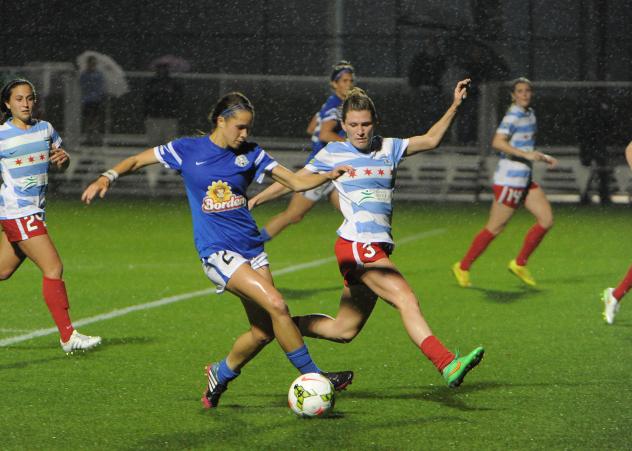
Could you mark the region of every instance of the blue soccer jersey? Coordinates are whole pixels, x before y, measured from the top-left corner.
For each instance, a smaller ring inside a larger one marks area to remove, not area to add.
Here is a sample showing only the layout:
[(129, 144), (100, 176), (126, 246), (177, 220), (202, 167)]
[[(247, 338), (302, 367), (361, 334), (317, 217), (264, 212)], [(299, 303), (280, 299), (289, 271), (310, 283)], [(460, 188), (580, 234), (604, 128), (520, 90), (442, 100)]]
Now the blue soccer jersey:
[(61, 147), (62, 141), (59, 135), (53, 128), (51, 124), (45, 121), (34, 121), (33, 125), (25, 130), (14, 126), (10, 120), (0, 126), (0, 167), (3, 182), (0, 188), (0, 219), (14, 219), (44, 212), (45, 204), (45, 197), (48, 181), (49, 157), (51, 149)]
[(179, 171), (184, 181), (192, 215), (195, 246), (201, 258), (205, 258), (213, 253), (223, 250), (230, 250), (236, 252), (249, 259), (258, 256), (263, 250), (263, 242), (255, 222), (247, 207), (246, 191), (252, 181), (262, 182), (266, 171), (272, 170), (278, 163), (256, 144), (247, 142), (237, 150), (222, 148), (214, 144), (208, 136), (177, 139), (167, 144), (153, 148), (157, 159), (167, 167)]
[[(532, 152), (535, 148), (535, 138), (537, 127), (535, 114), (532, 108), (524, 109), (519, 106), (514, 104), (508, 110), (496, 131), (496, 133), (502, 134), (507, 136), (511, 146), (526, 152)], [(518, 161), (501, 153), (501, 157), (494, 175), (494, 184), (498, 185), (522, 188), (526, 187), (530, 180), (531, 174), (531, 163), (523, 160)]]
[(403, 159), (408, 143), (408, 139), (374, 137), (369, 153), (357, 149), (349, 142), (331, 142), (316, 155), (305, 167), (312, 172), (329, 171), (340, 165), (350, 165), (353, 169), (333, 182), (340, 195), (340, 208), (345, 220), (337, 231), (338, 235), (347, 240), (365, 243), (376, 242), (393, 243), (391, 231), (392, 201), (395, 181), (396, 169)]
[(331, 95), (325, 102), (317, 114), (317, 124), (311, 138), (312, 144), (312, 151), (307, 159), (306, 164), (324, 147), (328, 144), (320, 139), (320, 132), (323, 122), (330, 121), (336, 121), (338, 124), (334, 130), (342, 138), (346, 137), (344, 130), (340, 127), (341, 117), (341, 111), (343, 100), (336, 95)]

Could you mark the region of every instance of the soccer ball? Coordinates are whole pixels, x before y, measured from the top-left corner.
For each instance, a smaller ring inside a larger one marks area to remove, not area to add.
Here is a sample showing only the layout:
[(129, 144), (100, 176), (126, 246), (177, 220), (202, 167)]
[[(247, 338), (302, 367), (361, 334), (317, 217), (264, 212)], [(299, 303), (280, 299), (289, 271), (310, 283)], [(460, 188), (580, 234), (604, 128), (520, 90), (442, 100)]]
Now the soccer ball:
[(301, 417), (311, 417), (324, 416), (333, 409), (335, 401), (335, 391), (333, 386), (329, 379), (318, 373), (307, 373), (301, 375), (293, 381), (290, 387), (288, 395), (288, 403), (293, 412)]

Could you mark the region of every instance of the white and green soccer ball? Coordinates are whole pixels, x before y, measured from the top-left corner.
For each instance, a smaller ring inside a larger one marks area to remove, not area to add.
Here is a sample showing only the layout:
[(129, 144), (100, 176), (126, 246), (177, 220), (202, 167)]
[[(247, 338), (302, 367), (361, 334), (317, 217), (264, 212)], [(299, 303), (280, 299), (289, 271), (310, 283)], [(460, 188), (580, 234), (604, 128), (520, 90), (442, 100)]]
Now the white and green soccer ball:
[(293, 412), (301, 417), (318, 417), (327, 415), (333, 409), (335, 401), (335, 391), (333, 386), (329, 379), (318, 373), (307, 373), (301, 375), (293, 381), (290, 387), (288, 395), (288, 403)]

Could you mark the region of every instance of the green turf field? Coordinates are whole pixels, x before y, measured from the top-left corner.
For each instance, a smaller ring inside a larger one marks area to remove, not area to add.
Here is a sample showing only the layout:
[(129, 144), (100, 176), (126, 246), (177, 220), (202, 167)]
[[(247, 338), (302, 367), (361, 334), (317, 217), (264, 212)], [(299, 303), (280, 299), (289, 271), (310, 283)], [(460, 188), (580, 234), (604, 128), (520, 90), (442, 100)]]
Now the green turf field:
[[(275, 342), (265, 349), (230, 387), (216, 411), (203, 411), (199, 399), (205, 380), (202, 369), (207, 362), (224, 357), (234, 338), (248, 326), (239, 303), (232, 295), (188, 295), (178, 302), (136, 311), (79, 327), (85, 333), (102, 335), (105, 343), (94, 352), (65, 357), (54, 333), (0, 348), (0, 450), (202, 449), (427, 449), (629, 449), (632, 442), (632, 294), (611, 327), (601, 320), (600, 290), (619, 282), (632, 260), (629, 207), (605, 209), (556, 206), (556, 226), (529, 262), (539, 288), (527, 288), (505, 270), (507, 262), (515, 256), (532, 218), (522, 210), (472, 269), (473, 289), (459, 289), (450, 272), (450, 265), (460, 258), (485, 221), (488, 205), (408, 203), (395, 208), (394, 233), (400, 244), (392, 256), (419, 296), (422, 308), (437, 336), (448, 346), (466, 351), (482, 343), (486, 349), (485, 358), (458, 389), (448, 389), (435, 369), (408, 340), (395, 311), (381, 302), (361, 335), (349, 345), (307, 340), (312, 354), (319, 366), (329, 370), (353, 369), (357, 376), (352, 386), (338, 397), (332, 418), (300, 421), (287, 409), (286, 392), (296, 373)], [(107, 200), (86, 208), (79, 203), (53, 199), (48, 213), (48, 226), (64, 262), (74, 321), (211, 288), (196, 259), (186, 201), (139, 201)], [(332, 259), (306, 270), (293, 266), (333, 256), (332, 249), (339, 218), (328, 205), (323, 205), (267, 247), (278, 284), (293, 313), (335, 313), (342, 280)], [(0, 341), (54, 326), (41, 297), (41, 274), (28, 262), (10, 280), (0, 283)], [(278, 202), (255, 211), (260, 224), (286, 204)]]

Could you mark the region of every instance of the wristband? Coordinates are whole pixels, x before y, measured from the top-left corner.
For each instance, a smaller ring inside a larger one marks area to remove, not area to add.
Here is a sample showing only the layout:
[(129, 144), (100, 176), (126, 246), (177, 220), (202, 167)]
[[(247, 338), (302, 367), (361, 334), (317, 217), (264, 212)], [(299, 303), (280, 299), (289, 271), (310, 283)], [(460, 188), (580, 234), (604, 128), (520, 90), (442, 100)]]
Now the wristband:
[(114, 170), (112, 169), (110, 169), (101, 174), (101, 176), (105, 177), (109, 180), (110, 184), (111, 184), (119, 178), (119, 174)]

